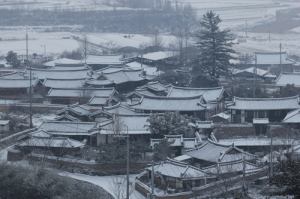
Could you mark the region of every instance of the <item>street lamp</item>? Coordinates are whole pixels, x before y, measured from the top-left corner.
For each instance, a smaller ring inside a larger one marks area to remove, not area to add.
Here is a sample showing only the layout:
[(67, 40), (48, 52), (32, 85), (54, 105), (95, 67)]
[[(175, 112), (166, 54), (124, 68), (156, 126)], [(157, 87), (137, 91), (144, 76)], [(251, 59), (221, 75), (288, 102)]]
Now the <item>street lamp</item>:
[(126, 195), (126, 199), (129, 199), (129, 140), (128, 127), (127, 125), (123, 125), (126, 127), (127, 131), (127, 188)]

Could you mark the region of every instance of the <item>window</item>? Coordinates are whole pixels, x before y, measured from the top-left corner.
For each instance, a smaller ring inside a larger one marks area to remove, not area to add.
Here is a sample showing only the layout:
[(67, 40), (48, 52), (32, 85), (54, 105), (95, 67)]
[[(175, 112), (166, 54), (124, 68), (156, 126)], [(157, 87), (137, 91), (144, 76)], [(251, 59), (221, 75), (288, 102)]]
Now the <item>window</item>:
[(258, 118), (265, 118), (265, 111), (258, 111)]
[(246, 113), (246, 117), (250, 119), (253, 119), (254, 117), (254, 111), (247, 111)]

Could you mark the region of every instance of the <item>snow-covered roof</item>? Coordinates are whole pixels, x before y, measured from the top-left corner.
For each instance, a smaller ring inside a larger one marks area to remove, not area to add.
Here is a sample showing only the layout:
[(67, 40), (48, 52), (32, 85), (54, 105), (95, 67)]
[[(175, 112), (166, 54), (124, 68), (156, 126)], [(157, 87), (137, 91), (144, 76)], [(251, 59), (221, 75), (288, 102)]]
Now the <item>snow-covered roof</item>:
[(134, 109), (131, 109), (131, 108), (124, 105), (122, 105), (119, 101), (119, 103), (113, 106), (108, 107), (104, 107), (103, 109), (108, 112), (110, 113), (114, 113), (115, 115), (115, 113), (125, 115), (131, 115), (136, 114)]
[(84, 60), (76, 60), (65, 58), (60, 58), (62, 59), (58, 59), (47, 62), (43, 64), (44, 66), (49, 67), (53, 67), (57, 64), (80, 64), (84, 63)]
[[(80, 79), (87, 78), (88, 76), (88, 71), (89, 73), (90, 69), (70, 70), (56, 70), (38, 69), (35, 68), (31, 70), (32, 72), (32, 76), (34, 77), (38, 77), (39, 79), (43, 79), (43, 80), (47, 78), (54, 79)], [(27, 76), (29, 76), (30, 70), (30, 68), (27, 68), (24, 73)]]
[[(172, 160), (169, 159), (169, 160), (163, 163), (154, 166), (154, 173), (158, 173), (164, 176), (166, 176), (183, 179), (187, 178), (191, 179), (191, 178), (195, 179), (210, 178), (214, 178), (214, 176), (211, 176), (206, 173), (200, 169), (181, 162), (176, 161)], [(147, 170), (151, 171), (152, 169), (152, 167), (148, 167)]]
[(220, 162), (226, 162), (230, 161), (239, 160), (243, 158), (244, 155), (247, 160), (252, 159), (253, 159), (253, 155), (250, 154), (245, 152), (231, 144), (232, 145), (228, 145), (220, 144), (209, 139), (208, 140), (208, 141), (200, 146), (200, 147), (186, 151), (186, 155), (197, 159), (215, 163)]
[(253, 124), (268, 124), (269, 123), (269, 119), (267, 118), (253, 118)]
[[(160, 52), (155, 52), (144, 54), (142, 57), (144, 59), (152, 60), (153, 61), (157, 61), (169, 58), (174, 57), (174, 54), (172, 52), (168, 52), (158, 51)], [(140, 54), (138, 57), (141, 57)]]
[(209, 102), (210, 101), (217, 101), (217, 100), (222, 98), (224, 93), (226, 93), (228, 97), (229, 95), (226, 90), (222, 87), (208, 88), (192, 88), (180, 87), (172, 86), (167, 96), (170, 97), (189, 97), (203, 95), (204, 99)]
[(58, 135), (90, 135), (94, 128), (96, 128), (96, 123), (94, 122), (79, 122), (59, 121), (45, 121), (47, 122), (43, 122), (39, 127), (38, 130), (42, 130), (48, 133)]
[(68, 114), (62, 114), (64, 115), (57, 116), (55, 119), (55, 121), (70, 121), (75, 122), (79, 122), (82, 120), (79, 120), (79, 119)]
[(287, 85), (288, 84), (294, 84), (295, 87), (300, 87), (300, 73), (290, 73), (282, 72), (277, 79), (275, 83), (275, 86), (278, 86), (283, 87)]
[(124, 56), (120, 54), (115, 54), (117, 55), (88, 55), (86, 59), (86, 63), (89, 65), (97, 64), (102, 65), (119, 65), (124, 63), (123, 59), (124, 57)]
[(150, 96), (143, 96), (141, 99), (139, 103), (129, 105), (131, 108), (136, 109), (147, 110), (168, 111), (199, 111), (206, 110), (206, 106), (203, 102), (203, 97), (201, 96), (187, 97), (162, 97), (154, 96), (156, 97)]
[(13, 72), (11, 73), (1, 74), (0, 78), (1, 76), (1, 78), (10, 79), (29, 79), (29, 77), (27, 78), (23, 76), (25, 75), (21, 72)]
[(227, 120), (230, 118), (230, 115), (228, 115), (223, 112), (221, 113), (219, 113), (215, 115), (211, 116), (211, 118), (219, 117), (224, 119)]
[(48, 97), (85, 97), (89, 98), (93, 96), (111, 97), (116, 92), (114, 88), (51, 88), (48, 93), (47, 96)]
[(291, 111), (290, 111), (282, 121), (284, 123), (300, 123), (300, 109), (295, 110)]
[(85, 78), (79, 79), (56, 79), (46, 78), (42, 83), (45, 87), (54, 88), (78, 88), (82, 87), (85, 83), (86, 79)]
[(18, 144), (17, 145), (17, 146), (26, 147), (41, 147), (60, 148), (80, 148), (84, 147), (85, 143), (80, 142), (69, 138), (63, 137), (33, 137)]
[(193, 158), (185, 154), (184, 155), (178, 156), (174, 158), (172, 158), (176, 161), (184, 161), (192, 159)]
[(130, 67), (132, 69), (140, 69), (142, 68), (146, 73), (146, 75), (153, 75), (155, 77), (161, 73), (159, 72), (158, 71), (157, 67), (149, 66), (145, 64), (140, 65), (142, 64), (138, 62), (129, 62), (131, 63), (127, 63), (126, 66)]
[[(29, 88), (30, 86), (30, 80), (28, 79), (10, 79), (0, 78), (0, 88)], [(31, 84), (32, 82), (32, 87), (34, 87), (38, 84), (39, 80), (36, 78), (37, 79), (32, 79)]]
[(70, 105), (67, 107), (63, 109), (56, 112), (57, 115), (66, 114), (67, 112), (71, 112), (80, 116), (89, 115), (90, 113), (90, 111), (86, 108), (80, 105), (76, 104), (74, 105)]
[[(238, 147), (241, 146), (269, 146), (271, 143), (271, 139), (269, 138), (240, 138), (236, 139), (220, 139), (218, 143), (226, 145), (234, 143), (234, 145)], [(291, 142), (291, 140), (288, 141), (288, 140), (281, 139), (280, 141), (275, 141), (277, 140), (273, 139), (273, 145), (287, 145), (288, 142)]]
[(233, 102), (233, 103), (227, 105), (228, 110), (229, 109), (244, 110), (273, 110), (294, 109), (299, 109), (300, 107), (299, 100), (299, 96), (292, 96), (294, 97), (278, 98), (244, 98), (234, 97)]
[[(262, 77), (268, 74), (268, 71), (258, 68), (252, 67), (242, 70), (237, 70), (232, 73), (235, 75), (239, 74), (245, 72), (246, 72), (254, 74), (257, 73), (255, 74)], [(256, 68), (256, 73), (255, 71)]]
[(50, 69), (52, 70), (77, 70), (88, 69), (89, 67), (84, 63), (80, 64), (55, 64), (55, 66)]
[(196, 121), (195, 126), (195, 127), (203, 129), (209, 129), (214, 127), (213, 122), (211, 121)]
[[(204, 171), (211, 174), (221, 174), (239, 172), (243, 172), (244, 166), (244, 164), (242, 160), (236, 160), (238, 161), (223, 162), (209, 167), (203, 168)], [(248, 173), (257, 172), (259, 171), (259, 167), (254, 164), (250, 163), (246, 161), (245, 164), (245, 172)]]
[[(280, 64), (280, 60), (281, 58), (281, 63), (282, 65), (289, 64), (294, 64), (295, 62), (294, 60), (287, 58), (287, 52), (281, 52), (281, 55), (280, 52), (270, 52), (266, 53), (260, 52), (255, 52), (255, 54), (257, 58), (257, 64), (262, 65), (266, 64), (267, 65), (271, 65), (275, 64), (278, 65)], [(248, 62), (248, 64), (255, 64), (255, 58)]]
[(157, 68), (155, 67), (154, 67), (147, 65), (143, 63), (142, 64), (138, 62), (134, 61), (135, 62), (126, 63), (125, 65), (132, 68), (141, 68), (148, 67)]
[(48, 133), (44, 131), (40, 130), (33, 132), (29, 134), (31, 137), (50, 137), (52, 136)]
[(0, 125), (7, 125), (10, 121), (11, 120), (0, 120)]
[(109, 97), (95, 96), (93, 96), (89, 101), (87, 104), (90, 105), (106, 105), (108, 100), (109, 100)]
[[(121, 121), (124, 125), (128, 126), (128, 133), (131, 134), (151, 134), (150, 130), (148, 130), (149, 122), (147, 122), (147, 121), (150, 116), (151, 115), (144, 115), (138, 114), (140, 115), (135, 114), (137, 115), (120, 115), (116, 116), (120, 122)], [(110, 131), (112, 131), (109, 123), (101, 128), (101, 134), (112, 134), (114, 133)], [(122, 133), (126, 134), (127, 132), (127, 128), (126, 130), (125, 126)]]

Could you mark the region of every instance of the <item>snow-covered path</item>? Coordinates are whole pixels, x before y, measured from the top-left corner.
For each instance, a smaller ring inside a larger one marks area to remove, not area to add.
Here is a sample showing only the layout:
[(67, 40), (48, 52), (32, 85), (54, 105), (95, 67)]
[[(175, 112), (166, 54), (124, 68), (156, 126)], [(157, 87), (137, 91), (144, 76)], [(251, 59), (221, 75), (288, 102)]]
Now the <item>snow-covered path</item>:
[[(110, 182), (116, 177), (121, 177), (126, 178), (126, 175), (110, 176), (92, 176), (81, 174), (77, 174), (64, 172), (60, 174), (63, 175), (67, 175), (67, 176), (72, 178), (89, 182), (97, 185), (100, 186), (107, 191), (113, 195), (112, 190), (110, 190), (109, 186), (109, 182)], [(145, 199), (145, 197), (135, 190), (134, 190), (131, 196), (130, 195), (130, 199)], [(130, 182), (134, 182), (136, 175), (130, 175)]]

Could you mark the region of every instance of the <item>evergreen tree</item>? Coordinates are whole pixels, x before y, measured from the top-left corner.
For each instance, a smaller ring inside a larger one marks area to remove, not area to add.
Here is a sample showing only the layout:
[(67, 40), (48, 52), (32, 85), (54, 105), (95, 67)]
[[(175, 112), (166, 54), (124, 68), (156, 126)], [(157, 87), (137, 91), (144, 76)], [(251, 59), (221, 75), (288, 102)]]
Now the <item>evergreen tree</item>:
[(13, 52), (14, 51), (9, 51), (7, 54), (6, 58), (5, 56), (6, 61), (12, 65), (14, 67), (16, 67), (20, 65), (20, 63), (18, 59), (17, 58), (17, 53)]
[(212, 76), (216, 76), (222, 72), (227, 72), (228, 67), (231, 65), (229, 61), (231, 59), (235, 59), (231, 54), (236, 52), (231, 49), (232, 41), (234, 38), (229, 29), (223, 30), (219, 30), (219, 24), (222, 20), (214, 12), (210, 11), (203, 15), (203, 19), (200, 23), (202, 29), (198, 31), (195, 35), (197, 42), (196, 40), (195, 46), (198, 47), (201, 53), (194, 68), (194, 72), (201, 73), (207, 73)]

